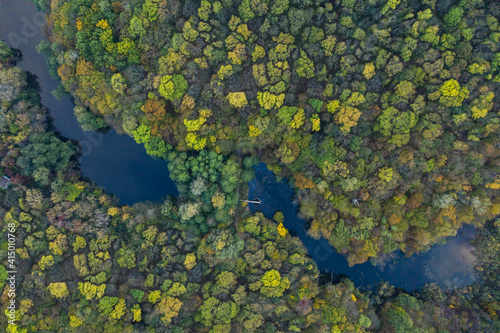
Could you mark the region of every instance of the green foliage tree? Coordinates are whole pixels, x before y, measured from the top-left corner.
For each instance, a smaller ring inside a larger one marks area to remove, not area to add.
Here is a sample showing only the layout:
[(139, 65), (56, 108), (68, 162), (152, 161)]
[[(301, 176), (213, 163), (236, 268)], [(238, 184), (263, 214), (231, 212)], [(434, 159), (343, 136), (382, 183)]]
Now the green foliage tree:
[(139, 303), (141, 303), (143, 299), (145, 293), (144, 292), (144, 291), (136, 289), (132, 289), (131, 288), (130, 293), (135, 300)]
[(168, 100), (181, 100), (184, 94), (188, 87), (188, 83), (182, 75), (177, 74), (175, 75), (167, 75), (162, 77), (160, 83), (158, 90), (161, 96)]
[(195, 318), (195, 320), (206, 326), (210, 327), (215, 324), (226, 324), (230, 323), (232, 318), (233, 318), (237, 315), (239, 311), (239, 307), (235, 303), (231, 301), (227, 302), (222, 302), (213, 297), (207, 298), (199, 308), (199, 314)]
[(314, 64), (312, 60), (308, 58), (307, 54), (303, 51), (301, 51), (301, 57), (296, 61), (295, 65), (295, 69), (298, 76), (301, 77), (311, 78), (314, 77), (315, 72), (314, 74), (315, 69)]
[(118, 73), (115, 73), (111, 78), (111, 85), (116, 92), (122, 95), (127, 87), (125, 80), (122, 74)]
[(464, 100), (469, 97), (469, 92), (467, 87), (460, 87), (459, 82), (453, 79), (451, 79), (446, 81), (440, 86), (439, 91), (442, 94), (439, 100), (441, 104), (450, 107), (457, 107), (461, 106)]
[(414, 113), (409, 111), (405, 112), (401, 112), (393, 107), (388, 107), (390, 108), (385, 109), (382, 113), (378, 118), (378, 123), (374, 126), (375, 130), (379, 131), (382, 135), (387, 136), (391, 136), (389, 142), (396, 144), (398, 146), (403, 146), (409, 142), (409, 137), (410, 129), (416, 125), (417, 119)]
[(117, 264), (121, 267), (124, 267), (130, 269), (136, 266), (136, 259), (135, 254), (131, 249), (127, 249), (121, 248), (116, 252), (116, 260)]
[(255, 17), (255, 13), (253, 11), (251, 7), (251, 0), (243, 0), (239, 6), (238, 11), (239, 9), (239, 14), (243, 21), (246, 22), (247, 22)]
[(68, 165), (70, 158), (74, 153), (73, 145), (68, 141), (64, 143), (60, 140), (52, 133), (48, 134), (38, 134), (33, 136), (30, 144), (21, 149), (21, 155), (17, 160), (17, 164), (21, 169), (22, 174), (28, 176), (32, 175), (37, 169), (44, 168), (48, 169), (48, 170), (61, 171)]
[(458, 25), (458, 24), (461, 20), (464, 12), (463, 8), (459, 6), (454, 6), (445, 14), (444, 19), (445, 24), (450, 27), (454, 27)]
[(268, 271), (262, 275), (260, 281), (262, 284), (260, 291), (263, 294), (267, 297), (281, 297), (284, 291), (290, 287), (290, 282), (287, 277), (282, 278), (279, 272), (273, 269)]

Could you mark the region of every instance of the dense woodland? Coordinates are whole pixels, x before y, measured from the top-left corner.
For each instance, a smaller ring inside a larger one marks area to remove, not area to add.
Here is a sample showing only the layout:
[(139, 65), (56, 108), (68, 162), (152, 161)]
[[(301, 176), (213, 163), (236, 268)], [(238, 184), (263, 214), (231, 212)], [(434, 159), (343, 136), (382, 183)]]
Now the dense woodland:
[[(38, 47), (47, 58), (52, 75), (62, 80), (55, 94), (71, 93), (76, 105), (74, 111), (84, 130), (95, 130), (110, 126), (133, 137), (152, 156), (166, 160), (180, 194), (161, 203), (140, 203), (126, 207), (96, 185), (82, 178), (77, 164), (80, 147), (48, 130), (48, 115), (40, 103), (36, 79), (15, 66), (21, 55), (0, 41), (0, 174), (11, 178), (10, 188), (0, 191), (1, 240), (0, 303), (3, 311), (8, 303), (5, 269), (8, 225), (17, 228), (17, 327), (7, 324), (8, 317), (0, 315), (0, 325), (10, 332), (339, 332), (500, 332), (499, 255), (500, 176), (499, 169), (500, 2), (489, 0), (365, 0), (247, 0), (239, 1), (123, 0), (34, 0), (47, 14), (47, 40)], [(300, 214), (309, 220), (309, 234), (325, 238), (354, 265), (399, 249), (408, 255), (428, 248), (465, 224), (477, 226), (477, 282), (460, 290), (443, 290), (431, 284), (411, 294), (383, 283), (371, 290), (358, 290), (349, 279), (325, 280), (299, 240), (286, 230), (279, 212), (271, 221), (259, 213), (253, 214), (237, 199), (254, 176), (252, 166), (261, 161), (279, 176), (288, 178), (300, 202)]]
[[(477, 240), (479, 281), (471, 286), (456, 291), (444, 291), (431, 284), (412, 295), (383, 283), (372, 291), (361, 292), (346, 278), (335, 284), (324, 283), (315, 265), (298, 238), (291, 236), (283, 226), (279, 213), (272, 222), (259, 213), (253, 215), (235, 202), (233, 174), (242, 174), (242, 183), (253, 177), (250, 158), (240, 165), (236, 157), (202, 151), (195, 157), (182, 153), (170, 152), (172, 176), (176, 181), (180, 192), (179, 198), (170, 198), (161, 204), (140, 203), (131, 207), (117, 205), (117, 200), (92, 183), (82, 179), (77, 165), (78, 147), (48, 131), (47, 111), (41, 107), (35, 79), (14, 66), (20, 56), (0, 41), (0, 175), (8, 175), (12, 181), (8, 190), (0, 190), (1, 237), (0, 242), (0, 303), (3, 312), (9, 301), (6, 284), (7, 238), (9, 226), (16, 225), (17, 307), (16, 326), (8, 325), (6, 316), (0, 316), (0, 325), (8, 332), (225, 332), (362, 332), (369, 331), (392, 332), (499, 332), (500, 298), (497, 277), (500, 261), (500, 225), (494, 222), (480, 231)], [(207, 172), (202, 165), (212, 166)]]
[(222, 1), (138, 0), (111, 1), (75, 0), (37, 0), (38, 5), (47, 12), (49, 42), (42, 43), (38, 50), (46, 55), (53, 75), (62, 79), (57, 93), (69, 92), (75, 98), (75, 113), (84, 129), (95, 130), (108, 125), (144, 144), (151, 155), (171, 160), (185, 156), (213, 156), (213, 152), (227, 156), (233, 153), (258, 158), (278, 175), (288, 177), (300, 200), (302, 216), (310, 220), (309, 234), (317, 238), (324, 237), (353, 264), (400, 249), (409, 255), (426, 249), (466, 224), (478, 226), (500, 214), (499, 124), (498, 119), (500, 76), (500, 2), (485, 0), (440, 1), (382, 0), (264, 0)]

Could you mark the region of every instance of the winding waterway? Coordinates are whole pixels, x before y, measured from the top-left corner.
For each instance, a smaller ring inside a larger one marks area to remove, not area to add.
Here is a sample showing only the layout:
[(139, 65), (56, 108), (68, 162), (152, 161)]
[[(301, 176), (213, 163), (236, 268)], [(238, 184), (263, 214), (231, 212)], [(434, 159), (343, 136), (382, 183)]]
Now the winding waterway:
[(168, 194), (177, 195), (178, 193), (174, 182), (170, 179), (167, 164), (164, 160), (154, 159), (147, 154), (143, 146), (136, 144), (134, 140), (128, 136), (117, 134), (113, 129), (105, 133), (91, 132), (86, 132), (82, 130), (73, 112), (74, 104), (69, 98), (58, 100), (51, 93), (59, 83), (49, 75), (45, 57), (37, 52), (36, 47), (44, 38), (42, 31), (45, 23), (45, 15), (38, 11), (34, 3), (29, 0), (0, 0), (0, 38), (13, 48), (21, 50), (24, 59), (17, 65), (22, 69), (36, 75), (39, 84), (42, 103), (49, 111), (55, 128), (59, 134), (68, 139), (78, 141), (82, 151), (82, 155), (79, 160), (83, 175), (104, 188), (108, 193), (116, 195), (122, 204), (131, 204), (141, 201), (159, 201)]
[(407, 258), (400, 252), (386, 257), (375, 266), (368, 262), (350, 267), (345, 257), (337, 252), (325, 239), (315, 240), (307, 234), (305, 227), (306, 221), (297, 216), (298, 207), (293, 201), (294, 192), (285, 181), (277, 182), (276, 177), (263, 163), (255, 167), (256, 177), (249, 185), (249, 198), (260, 198), (263, 203), (258, 206), (250, 204), (250, 208), (253, 212), (260, 211), (267, 217), (271, 219), (276, 211), (281, 211), (284, 215), (284, 226), (294, 235), (299, 237), (317, 264), (319, 270), (336, 275), (346, 275), (358, 286), (372, 286), (382, 281), (386, 281), (397, 287), (413, 290), (422, 286), (426, 283), (435, 282), (445, 288), (462, 287), (475, 281), (474, 266), (476, 259), (473, 254), (474, 248), (468, 243), (474, 234), (474, 229), (469, 227), (462, 228), (455, 237), (449, 239), (445, 245), (435, 245), (427, 252)]
[[(167, 162), (154, 159), (147, 155), (143, 146), (135, 143), (130, 137), (117, 134), (113, 129), (106, 133), (88, 132), (82, 131), (73, 113), (73, 103), (69, 98), (57, 101), (51, 93), (57, 86), (58, 82), (49, 75), (45, 58), (36, 51), (36, 47), (43, 39), (42, 29), (45, 17), (30, 0), (0, 0), (0, 38), (12, 47), (21, 50), (24, 59), (18, 66), (35, 75), (40, 85), (40, 93), (43, 105), (48, 108), (55, 128), (62, 136), (79, 142), (82, 149), (82, 155), (79, 160), (83, 175), (104, 188), (108, 193), (115, 194), (123, 204), (131, 204), (141, 201), (159, 201), (168, 194), (178, 195), (175, 184), (169, 177)], [(357, 286), (370, 286), (384, 280), (396, 286), (411, 290), (421, 287), (428, 282), (435, 282), (445, 287), (463, 286), (475, 280), (473, 267), (475, 260), (469, 240), (473, 234), (473, 230), (464, 228), (444, 245), (436, 245), (424, 254), (406, 258), (401, 254), (397, 254), (378, 266), (367, 263), (349, 267), (345, 258), (323, 239), (315, 240), (308, 236), (305, 229), (305, 221), (297, 216), (297, 207), (293, 201), (293, 191), (284, 181), (277, 182), (274, 174), (262, 164), (256, 167), (256, 178), (250, 184), (249, 198), (259, 197), (264, 202), (259, 207), (251, 205), (252, 211), (260, 210), (270, 219), (277, 210), (283, 212), (287, 229), (300, 238), (320, 269), (336, 275), (346, 274)]]

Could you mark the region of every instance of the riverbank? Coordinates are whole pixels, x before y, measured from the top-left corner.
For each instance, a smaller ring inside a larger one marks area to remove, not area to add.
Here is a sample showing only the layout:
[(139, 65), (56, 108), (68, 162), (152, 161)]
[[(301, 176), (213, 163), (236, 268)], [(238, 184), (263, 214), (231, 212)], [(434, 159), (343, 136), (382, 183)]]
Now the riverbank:
[(169, 178), (168, 163), (160, 159), (155, 159), (148, 155), (142, 145), (138, 145), (129, 136), (117, 134), (113, 129), (103, 132), (83, 131), (73, 111), (75, 106), (69, 96), (57, 101), (52, 93), (60, 83), (50, 75), (46, 60), (35, 48), (44, 40), (45, 15), (37, 10), (36, 5), (30, 0), (18, 0), (14, 6), (10, 1), (2, 0), (0, 4), (0, 39), (5, 40), (11, 47), (19, 49), (23, 56), (23, 60), (17, 65), (22, 69), (33, 74), (36, 78), (40, 87), (40, 96), (42, 104), (49, 110), (52, 127), (63, 137), (78, 142), (82, 153), (79, 158), (80, 168), (83, 176), (101, 186), (109, 193), (117, 196), (122, 204), (132, 204), (143, 201), (161, 201), (169, 194), (174, 195), (178, 194), (175, 183)]
[(345, 275), (359, 287), (371, 288), (384, 281), (401, 288), (411, 291), (422, 287), (427, 283), (435, 282), (443, 288), (463, 287), (477, 280), (474, 271), (476, 261), (470, 241), (474, 228), (470, 226), (462, 228), (455, 237), (448, 237), (445, 244), (436, 244), (427, 251), (407, 258), (400, 252), (388, 254), (378, 259), (376, 266), (369, 262), (350, 267), (344, 255), (340, 254), (324, 239), (315, 239), (308, 235), (306, 228), (306, 220), (299, 218), (298, 213), (299, 209), (293, 189), (289, 187), (285, 178), (278, 183), (274, 174), (263, 163), (256, 167), (256, 178), (249, 185), (249, 198), (259, 197), (264, 202), (260, 205), (250, 205), (252, 212), (261, 211), (266, 217), (271, 219), (276, 211), (280, 211), (285, 215), (284, 225), (291, 233), (299, 238), (308, 250), (308, 254), (315, 260), (320, 271), (334, 275)]

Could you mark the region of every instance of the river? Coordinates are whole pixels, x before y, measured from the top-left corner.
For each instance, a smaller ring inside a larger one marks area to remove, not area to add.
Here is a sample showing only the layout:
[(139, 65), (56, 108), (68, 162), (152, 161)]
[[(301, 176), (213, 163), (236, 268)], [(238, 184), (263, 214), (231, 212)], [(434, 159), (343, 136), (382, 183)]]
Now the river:
[(29, 0), (0, 0), (0, 38), (13, 48), (20, 49), (23, 55), (23, 60), (17, 66), (35, 75), (41, 88), (40, 92), (42, 103), (49, 111), (55, 128), (61, 136), (79, 142), (82, 152), (79, 161), (83, 175), (104, 188), (106, 192), (117, 196), (122, 204), (131, 204), (141, 201), (161, 201), (167, 194), (178, 195), (175, 184), (170, 178), (166, 161), (149, 157), (142, 145), (138, 145), (131, 137), (117, 134), (113, 129), (106, 132), (86, 132), (82, 130), (73, 112), (74, 104), (69, 98), (58, 100), (51, 93), (59, 83), (49, 75), (45, 57), (37, 52), (36, 47), (44, 38), (42, 28), (45, 23), (45, 15), (37, 10), (36, 4)]
[[(167, 162), (149, 157), (142, 146), (135, 143), (133, 139), (125, 135), (119, 135), (113, 129), (103, 133), (82, 131), (73, 113), (73, 102), (68, 98), (58, 101), (51, 93), (59, 83), (49, 75), (45, 58), (36, 51), (36, 47), (43, 39), (42, 27), (45, 17), (30, 0), (0, 0), (0, 38), (12, 47), (20, 49), (23, 55), (23, 61), (19, 63), (19, 67), (36, 75), (41, 88), (40, 92), (42, 103), (49, 110), (53, 125), (61, 136), (79, 142), (82, 149), (82, 154), (79, 160), (83, 175), (101, 186), (109, 193), (116, 195), (122, 204), (131, 204), (142, 201), (159, 201), (168, 194), (178, 195), (174, 182), (169, 177)], [(293, 192), (286, 182), (277, 182), (271, 171), (262, 164), (256, 167), (256, 178), (250, 184), (249, 198), (259, 197), (264, 202), (259, 207), (251, 206), (252, 211), (260, 210), (270, 219), (277, 210), (283, 212), (285, 219), (284, 226), (301, 239), (310, 254), (315, 260), (319, 269), (336, 275), (345, 274), (359, 287), (373, 285), (383, 280), (387, 281), (395, 286), (411, 290), (421, 287), (428, 282), (435, 282), (444, 287), (463, 286), (475, 281), (473, 248), (468, 241), (473, 235), (471, 229), (464, 228), (444, 245), (436, 245), (423, 254), (406, 258), (401, 254), (386, 258), (385, 263), (374, 266), (369, 263), (349, 267), (345, 258), (323, 239), (315, 240), (308, 236), (304, 228), (306, 222), (297, 216), (297, 207), (293, 201)]]
[(399, 252), (381, 258), (376, 267), (368, 262), (350, 267), (345, 257), (337, 252), (325, 239), (315, 240), (307, 234), (305, 227), (306, 221), (297, 217), (298, 205), (293, 201), (294, 193), (285, 180), (277, 182), (276, 177), (263, 163), (255, 167), (256, 177), (249, 185), (249, 199), (258, 198), (262, 200), (262, 205), (249, 205), (252, 212), (261, 211), (267, 217), (271, 219), (276, 211), (281, 211), (284, 215), (284, 226), (289, 230), (291, 234), (299, 237), (303, 243), (321, 271), (330, 273), (334, 275), (346, 275), (359, 287), (366, 287), (373, 286), (382, 281), (386, 281), (397, 287), (403, 288), (410, 291), (421, 287), (426, 283), (435, 282), (443, 288), (462, 287), (475, 281), (474, 267), (476, 259), (473, 253), (474, 249), (468, 241), (474, 236), (474, 230), (471, 226), (462, 228), (455, 237), (450, 237), (444, 245), (435, 245), (429, 250), (419, 255), (414, 255), (408, 258)]

